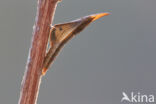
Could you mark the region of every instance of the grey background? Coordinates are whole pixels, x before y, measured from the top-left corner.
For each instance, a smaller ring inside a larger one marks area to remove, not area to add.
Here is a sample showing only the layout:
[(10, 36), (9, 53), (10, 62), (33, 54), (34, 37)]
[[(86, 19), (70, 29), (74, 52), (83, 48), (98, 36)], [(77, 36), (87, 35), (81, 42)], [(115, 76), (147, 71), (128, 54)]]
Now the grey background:
[[(156, 0), (64, 0), (58, 4), (54, 21), (54, 25), (56, 23), (66, 22), (89, 14), (101, 12), (111, 12), (112, 15), (103, 18), (93, 23), (86, 29), (68, 43), (61, 52), (45, 77), (43, 78), (38, 99), (38, 104), (121, 104), (122, 93), (123, 91), (129, 94), (132, 92), (141, 92), (141, 94), (156, 94), (156, 82), (155, 84), (156, 75), (155, 77), (156, 69)], [(20, 92), (20, 86), (24, 72), (32, 36), (32, 28), (34, 23), (36, 11), (37, 0), (1, 0), (0, 3), (0, 72), (0, 104), (17, 104)]]

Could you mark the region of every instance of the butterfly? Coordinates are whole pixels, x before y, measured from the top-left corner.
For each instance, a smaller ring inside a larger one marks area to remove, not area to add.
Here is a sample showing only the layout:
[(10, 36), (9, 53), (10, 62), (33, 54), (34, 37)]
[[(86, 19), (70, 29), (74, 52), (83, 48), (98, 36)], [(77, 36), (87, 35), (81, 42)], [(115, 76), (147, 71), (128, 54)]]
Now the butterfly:
[(59, 24), (57, 24), (53, 26), (51, 26), (50, 33), (50, 47), (45, 57), (43, 64), (42, 75), (46, 75), (45, 74), (55, 58), (65, 44), (71, 39), (79, 33), (84, 29), (91, 23), (96, 20), (104, 16), (106, 16), (110, 14), (108, 13), (97, 13), (99, 14), (95, 14), (83, 17), (79, 19), (65, 23)]

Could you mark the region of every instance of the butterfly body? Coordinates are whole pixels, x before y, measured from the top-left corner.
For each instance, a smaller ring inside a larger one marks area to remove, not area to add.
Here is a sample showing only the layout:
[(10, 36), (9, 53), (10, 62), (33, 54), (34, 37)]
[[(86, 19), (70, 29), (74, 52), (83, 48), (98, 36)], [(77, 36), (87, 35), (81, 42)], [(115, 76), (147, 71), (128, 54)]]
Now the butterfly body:
[(50, 35), (50, 45), (51, 45), (49, 50), (48, 51), (46, 55), (43, 63), (43, 67), (42, 74), (44, 75), (53, 61), (54, 59), (65, 44), (66, 43), (74, 36), (81, 32), (82, 30), (92, 22), (104, 16), (109, 15), (109, 13), (98, 13), (100, 14), (96, 14), (84, 17), (67, 23), (58, 24), (53, 26), (51, 26)]

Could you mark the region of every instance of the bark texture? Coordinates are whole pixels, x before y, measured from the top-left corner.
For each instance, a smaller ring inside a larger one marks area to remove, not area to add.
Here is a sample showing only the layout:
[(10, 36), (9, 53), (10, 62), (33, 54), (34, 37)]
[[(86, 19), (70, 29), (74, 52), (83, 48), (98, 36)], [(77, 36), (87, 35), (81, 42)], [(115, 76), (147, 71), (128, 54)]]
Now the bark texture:
[(52, 22), (56, 7), (57, 3), (61, 0), (38, 0), (37, 11), (35, 22), (33, 29), (33, 34), (32, 43), (29, 52), (29, 54), (26, 67), (26, 71), (25, 71), (21, 87), (20, 97), (19, 100), (19, 104), (36, 104), (38, 94), (40, 85), (40, 83), (42, 76), (42, 66), (44, 58), (46, 53), (46, 49), (49, 36), (50, 25)]

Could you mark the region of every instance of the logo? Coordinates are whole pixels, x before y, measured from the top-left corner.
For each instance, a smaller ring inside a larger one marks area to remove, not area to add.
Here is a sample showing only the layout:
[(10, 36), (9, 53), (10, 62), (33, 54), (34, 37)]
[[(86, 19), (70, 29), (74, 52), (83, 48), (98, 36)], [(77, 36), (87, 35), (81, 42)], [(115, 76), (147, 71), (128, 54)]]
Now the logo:
[(122, 96), (121, 102), (126, 102), (137, 103), (141, 104), (139, 103), (154, 103), (155, 101), (155, 96), (152, 94), (148, 94), (150, 95), (143, 94), (139, 92), (135, 93), (133, 92), (132, 91), (129, 95), (124, 92), (122, 92), (123, 98)]

